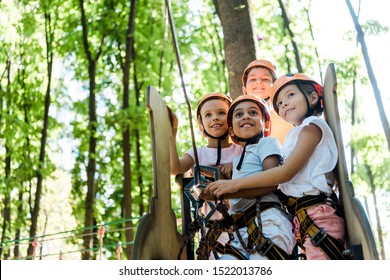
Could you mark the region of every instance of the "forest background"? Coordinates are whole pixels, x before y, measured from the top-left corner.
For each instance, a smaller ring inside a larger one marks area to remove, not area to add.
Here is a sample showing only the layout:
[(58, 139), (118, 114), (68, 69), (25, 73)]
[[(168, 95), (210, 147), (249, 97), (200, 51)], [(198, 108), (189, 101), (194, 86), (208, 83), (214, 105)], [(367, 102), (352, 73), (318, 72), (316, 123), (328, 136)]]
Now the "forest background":
[[(0, 259), (115, 259), (119, 241), (123, 245), (122, 259), (130, 259), (137, 223), (147, 211), (153, 191), (151, 144), (148, 112), (145, 106), (146, 87), (150, 85), (156, 88), (179, 117), (180, 125), (178, 148), (180, 154), (191, 147), (189, 120), (167, 18), (165, 2), (161, 0), (97, 0), (91, 1), (59, 0), (0, 0), (0, 215), (1, 235)], [(384, 108), (389, 108), (388, 66), (390, 62), (389, 20), (384, 8), (386, 0), (360, 1), (280, 0), (266, 1), (178, 0), (171, 3), (180, 51), (186, 89), (193, 109), (203, 93), (214, 91), (229, 92), (233, 98), (240, 94), (240, 75), (247, 63), (256, 58), (274, 60), (280, 74), (301, 71), (321, 81), (328, 62), (333, 62), (337, 69), (339, 105), (348, 164), (356, 194), (365, 206), (375, 235), (380, 258), (385, 260), (390, 249), (389, 158), (389, 128)], [(179, 217), (179, 190), (172, 180), (172, 203)], [(104, 243), (99, 247), (99, 230), (104, 222)], [(205, 140), (196, 132), (196, 143), (201, 146)]]

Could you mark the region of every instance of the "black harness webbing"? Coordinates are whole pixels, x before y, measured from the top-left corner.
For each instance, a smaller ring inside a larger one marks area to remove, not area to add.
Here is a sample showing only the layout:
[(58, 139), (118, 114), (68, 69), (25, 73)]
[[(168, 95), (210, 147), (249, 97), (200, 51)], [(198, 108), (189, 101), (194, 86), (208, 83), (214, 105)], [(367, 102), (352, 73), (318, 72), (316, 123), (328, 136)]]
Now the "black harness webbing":
[(300, 224), (300, 233), (301, 237), (298, 241), (301, 247), (304, 248), (303, 242), (308, 234), (313, 245), (320, 248), (329, 259), (334, 260), (344, 260), (349, 258), (344, 255), (345, 248), (343, 243), (339, 241), (327, 233), (323, 228), (319, 228), (307, 214), (306, 209), (321, 204), (331, 204), (334, 208), (338, 203), (338, 202), (328, 198), (323, 192), (318, 195), (308, 195), (301, 198), (296, 198), (284, 195), (281, 191), (277, 191), (276, 193), (284, 204), (285, 204), (290, 214), (297, 217)]
[[(214, 227), (209, 224), (207, 225), (211, 227), (206, 236), (212, 240), (210, 243), (212, 249), (221, 254), (228, 254), (233, 256), (240, 260), (248, 260), (238, 249), (233, 246), (229, 242), (224, 245), (217, 241), (218, 238), (222, 232), (227, 232), (233, 225), (238, 236), (239, 234), (238, 229), (247, 227), (248, 237), (248, 243), (244, 245), (251, 250), (256, 244), (259, 239), (259, 229), (256, 224), (255, 221), (257, 213), (255, 204), (244, 211), (230, 216), (230, 215), (226, 217), (226, 213), (223, 213), (226, 220), (218, 221), (214, 221), (214, 223), (220, 223), (220, 227)], [(261, 232), (260, 235), (260, 245), (254, 249), (260, 254), (271, 260), (284, 260), (291, 259), (288, 253), (275, 244)], [(281, 207), (281, 204), (276, 202), (266, 202), (260, 204), (260, 213), (268, 209), (276, 207)], [(227, 219), (231, 222), (226, 222)]]
[(318, 247), (327, 255), (329, 259), (334, 260), (343, 260), (348, 259), (343, 255), (344, 249), (344, 245), (339, 241), (330, 235), (323, 229), (318, 227), (313, 221), (307, 214), (306, 209), (300, 209), (296, 215), (300, 223), (301, 243), (308, 234), (311, 241), (314, 246)]
[[(244, 227), (248, 225), (252, 222), (253, 222), (256, 217), (256, 205), (254, 204), (243, 212), (240, 212), (232, 215), (232, 219), (233, 218), (236, 225), (239, 229)], [(274, 207), (281, 207), (281, 204), (277, 202), (262, 202), (264, 203), (260, 203), (260, 212), (264, 212), (264, 211)]]

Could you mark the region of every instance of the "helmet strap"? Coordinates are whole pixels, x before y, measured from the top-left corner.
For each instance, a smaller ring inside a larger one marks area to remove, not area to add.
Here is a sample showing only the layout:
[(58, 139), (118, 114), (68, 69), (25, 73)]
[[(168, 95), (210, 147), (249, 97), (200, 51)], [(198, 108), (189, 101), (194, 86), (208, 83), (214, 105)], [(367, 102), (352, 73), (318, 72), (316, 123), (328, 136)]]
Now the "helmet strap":
[(217, 157), (216, 165), (218, 166), (220, 164), (221, 156), (222, 144), (222, 140), (226, 139), (228, 137), (229, 133), (228, 129), (222, 136), (218, 137), (213, 136), (207, 132), (202, 122), (202, 125), (204, 129), (203, 133), (208, 137), (214, 139), (218, 139)]
[(220, 163), (221, 157), (222, 143), (221, 144), (222, 140), (223, 139), (218, 139), (218, 143), (217, 154), (217, 158), (216, 165), (217, 167)]
[(314, 109), (310, 107), (310, 105), (307, 95), (306, 96), (305, 92), (299, 83), (296, 83), (296, 85), (304, 96), (306, 101), (307, 107), (308, 108), (307, 112), (305, 116), (305, 118), (312, 116), (314, 112)]
[(261, 138), (263, 138), (263, 129), (260, 133), (251, 138), (247, 139), (240, 138), (236, 137), (237, 141), (244, 142), (245, 142), (244, 148), (242, 153), (238, 164), (236, 168), (239, 171), (241, 168), (245, 154), (247, 145), (254, 144), (258, 143)]

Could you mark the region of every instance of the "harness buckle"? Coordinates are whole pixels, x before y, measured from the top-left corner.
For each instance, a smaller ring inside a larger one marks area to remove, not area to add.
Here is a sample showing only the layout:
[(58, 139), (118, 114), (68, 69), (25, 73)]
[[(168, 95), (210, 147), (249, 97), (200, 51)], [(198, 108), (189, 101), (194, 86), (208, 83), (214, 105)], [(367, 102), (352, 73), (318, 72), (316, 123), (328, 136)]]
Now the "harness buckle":
[(322, 228), (320, 228), (310, 239), (313, 245), (317, 247), (321, 244), (328, 235), (328, 233)]
[(265, 239), (262, 243), (257, 250), (261, 256), (265, 256), (272, 247), (274, 245), (273, 241), (269, 238), (265, 238)]

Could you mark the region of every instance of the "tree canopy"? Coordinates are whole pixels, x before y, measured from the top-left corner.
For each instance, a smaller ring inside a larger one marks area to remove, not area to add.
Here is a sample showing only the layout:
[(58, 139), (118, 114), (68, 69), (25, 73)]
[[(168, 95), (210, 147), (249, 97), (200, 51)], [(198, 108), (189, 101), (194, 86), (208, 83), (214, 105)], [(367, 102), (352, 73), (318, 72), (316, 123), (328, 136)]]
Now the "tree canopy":
[[(179, 154), (190, 148), (188, 111), (183, 94), (164, 0), (94, 0), (63, 1), (53, 0), (2, 0), (0, 4), (0, 181), (1, 236), (0, 258), (23, 259), (40, 258), (99, 259), (99, 229), (103, 222), (105, 227), (104, 257), (115, 260), (118, 241), (125, 249), (123, 258), (130, 259), (134, 233), (138, 221), (148, 210), (153, 184), (149, 121), (145, 101), (146, 86), (153, 85), (179, 117)], [(193, 111), (199, 98), (205, 93), (217, 91), (230, 94), (234, 97), (239, 96), (241, 73), (246, 64), (256, 57), (273, 60), (280, 74), (302, 71), (320, 80), (328, 62), (334, 62), (338, 71), (341, 114), (348, 131), (360, 130), (361, 135), (349, 134), (345, 145), (351, 149), (351, 168), (356, 170), (354, 180), (359, 183), (359, 193), (366, 198), (377, 195), (372, 186), (386, 195), (376, 204), (384, 204), (389, 191), (388, 177), (389, 151), (385, 135), (372, 135), (362, 127), (369, 126), (361, 116), (365, 109), (360, 98), (366, 94), (360, 89), (372, 80), (372, 73), (367, 74), (365, 59), (370, 50), (351, 50), (350, 56), (337, 60), (322, 54), (312, 13), (313, 0), (289, 1), (231, 1), (231, 7), (223, 1), (210, 1), (181, 0), (171, 2), (186, 87)], [(361, 23), (361, 32), (369, 36), (380, 36), (388, 33), (388, 28), (373, 18)], [(176, 210), (180, 205), (178, 187), (172, 182), (173, 206)], [(356, 44), (359, 31), (352, 29), (344, 35), (346, 41)], [(378, 238), (390, 228), (378, 221), (372, 223), (379, 224)], [(199, 132), (195, 136), (198, 146), (205, 143)], [(390, 240), (384, 240), (381, 248), (389, 246)], [(36, 253), (35, 239), (42, 244)], [(60, 239), (56, 244), (50, 239)]]

